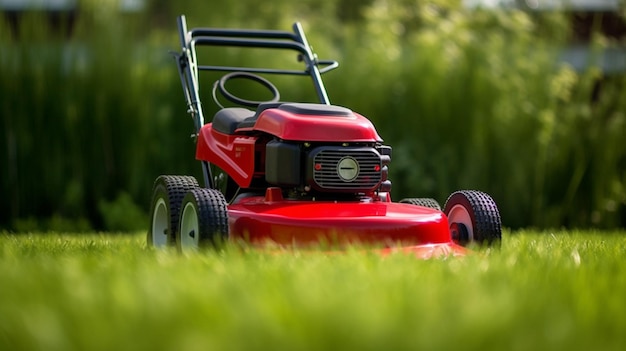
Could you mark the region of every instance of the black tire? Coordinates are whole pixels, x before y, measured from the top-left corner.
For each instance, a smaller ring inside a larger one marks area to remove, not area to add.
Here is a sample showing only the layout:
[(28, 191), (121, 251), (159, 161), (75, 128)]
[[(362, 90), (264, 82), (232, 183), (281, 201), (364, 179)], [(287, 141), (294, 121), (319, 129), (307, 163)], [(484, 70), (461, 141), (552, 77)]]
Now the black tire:
[(162, 175), (157, 178), (153, 187), (153, 194), (151, 204), (150, 228), (147, 235), (147, 243), (149, 247), (161, 247), (174, 246), (175, 243), (181, 205), (184, 195), (190, 190), (199, 187), (197, 180), (193, 176)]
[(426, 207), (434, 209), (441, 211), (441, 207), (437, 200), (436, 200), (432, 198), (406, 198), (399, 201), (401, 203), (405, 203), (420, 206)]
[(197, 188), (190, 191), (186, 194), (182, 202), (181, 209), (181, 215), (179, 229), (179, 236), (177, 242), (179, 250), (184, 253), (189, 252), (208, 247), (219, 247), (224, 241), (228, 239), (228, 220), (227, 203), (222, 193), (214, 189)]
[(471, 190), (463, 190), (452, 193), (447, 200), (444, 208), (444, 212), (448, 218), (452, 239), (459, 244), (465, 246), (472, 243), (476, 243), (480, 245), (495, 246), (499, 246), (501, 239), (501, 218), (495, 201), (487, 194), (479, 191)]

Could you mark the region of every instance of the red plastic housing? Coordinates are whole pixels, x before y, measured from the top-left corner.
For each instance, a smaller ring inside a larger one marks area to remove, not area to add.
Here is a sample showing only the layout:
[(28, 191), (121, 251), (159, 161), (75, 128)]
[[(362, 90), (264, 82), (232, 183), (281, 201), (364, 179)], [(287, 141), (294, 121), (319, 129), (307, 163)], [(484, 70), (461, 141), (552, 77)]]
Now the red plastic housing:
[(315, 246), (321, 243), (340, 246), (351, 244), (378, 245), (383, 253), (395, 251), (409, 252), (424, 257), (447, 255), (462, 255), (466, 252), (464, 248), (453, 243), (450, 236), (447, 219), (441, 211), (419, 206), (381, 201), (357, 202), (300, 201), (282, 199), (279, 188), (268, 188), (265, 195), (246, 198), (235, 204), (229, 206), (229, 217), (230, 237), (262, 246), (299, 247)]
[[(196, 150), (196, 159), (206, 161), (214, 164), (223, 170), (242, 188), (248, 188), (252, 181), (255, 170), (255, 150), (261, 153), (265, 152), (264, 145), (257, 146), (258, 137), (242, 134), (230, 135), (218, 132), (212, 128), (212, 122), (202, 127), (199, 134)], [(263, 160), (264, 156), (258, 159)]]
[[(257, 121), (252, 130), (269, 134), (284, 140), (314, 142), (382, 142), (382, 140), (371, 122), (366, 118), (358, 113), (352, 112), (352, 116), (348, 117), (344, 116), (337, 117), (327, 116), (303, 115), (293, 113), (274, 108), (263, 111), (259, 116)], [(237, 131), (243, 131), (248, 129), (241, 129)]]

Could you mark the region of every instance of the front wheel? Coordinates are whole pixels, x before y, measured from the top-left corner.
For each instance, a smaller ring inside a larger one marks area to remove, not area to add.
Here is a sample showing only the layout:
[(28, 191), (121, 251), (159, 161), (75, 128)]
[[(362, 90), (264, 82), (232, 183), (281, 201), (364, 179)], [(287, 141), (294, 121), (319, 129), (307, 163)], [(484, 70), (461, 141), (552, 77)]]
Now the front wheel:
[(153, 187), (153, 195), (151, 203), (151, 217), (150, 228), (147, 235), (147, 245), (153, 247), (161, 247), (174, 246), (176, 237), (176, 233), (181, 205), (184, 195), (190, 190), (199, 186), (197, 180), (191, 176), (169, 175), (162, 175), (157, 178)]
[(471, 190), (463, 190), (455, 192), (448, 198), (444, 207), (444, 212), (447, 216), (453, 241), (461, 245), (466, 246), (471, 243), (476, 243), (480, 245), (495, 246), (499, 246), (501, 239), (501, 218), (495, 201), (487, 194), (479, 191)]
[(196, 251), (199, 249), (212, 246), (217, 247), (228, 238), (228, 222), (227, 203), (224, 197), (218, 190), (202, 188), (197, 188), (190, 191), (186, 194), (182, 202), (180, 224), (178, 233), (179, 237), (177, 241), (179, 249), (183, 253)]

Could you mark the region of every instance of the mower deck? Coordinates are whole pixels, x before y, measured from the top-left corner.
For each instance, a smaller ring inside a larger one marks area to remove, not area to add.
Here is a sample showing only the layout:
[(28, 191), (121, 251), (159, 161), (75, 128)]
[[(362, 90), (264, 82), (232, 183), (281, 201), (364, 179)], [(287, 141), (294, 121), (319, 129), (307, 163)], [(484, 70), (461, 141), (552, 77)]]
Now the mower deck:
[(229, 237), (234, 240), (243, 240), (257, 246), (302, 247), (319, 247), (324, 244), (333, 247), (342, 247), (346, 245), (355, 245), (376, 246), (382, 254), (386, 254), (397, 251), (413, 253), (420, 257), (427, 257), (445, 255), (462, 255), (466, 250), (452, 241), (446, 216), (439, 210), (406, 204), (369, 200), (360, 202), (316, 201), (288, 200), (282, 198), (278, 188), (269, 188), (264, 196), (254, 196), (246, 197), (230, 205), (228, 211), (230, 232)]

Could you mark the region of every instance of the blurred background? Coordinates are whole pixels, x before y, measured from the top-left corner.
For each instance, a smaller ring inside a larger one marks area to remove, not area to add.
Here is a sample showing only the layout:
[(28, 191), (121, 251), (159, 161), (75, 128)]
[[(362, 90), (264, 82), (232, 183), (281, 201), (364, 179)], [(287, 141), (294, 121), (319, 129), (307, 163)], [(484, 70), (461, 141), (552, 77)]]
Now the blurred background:
[[(118, 231), (147, 229), (152, 183), (159, 174), (189, 174), (202, 178), (199, 163), (194, 159), (193, 124), (187, 113), (178, 75), (170, 51), (180, 51), (175, 17), (185, 13), (189, 27), (235, 27), (290, 30), (292, 23), (300, 20), (319, 58), (339, 60), (340, 68), (323, 76), (333, 104), (346, 106), (370, 118), (394, 152), (390, 169), (394, 200), (404, 197), (433, 197), (443, 204), (450, 193), (459, 189), (478, 189), (491, 194), (499, 206), (504, 225), (510, 228), (626, 228), (626, 6), (622, 0), (317, 0), (229, 1), (201, 0), (0, 0), (0, 195), (0, 229), (19, 232), (44, 230), (67, 231), (103, 230)], [(237, 59), (249, 64), (269, 60), (267, 56), (248, 55)], [(295, 84), (286, 89), (305, 101), (309, 93)], [(201, 91), (206, 106), (210, 104), (210, 90)]]

